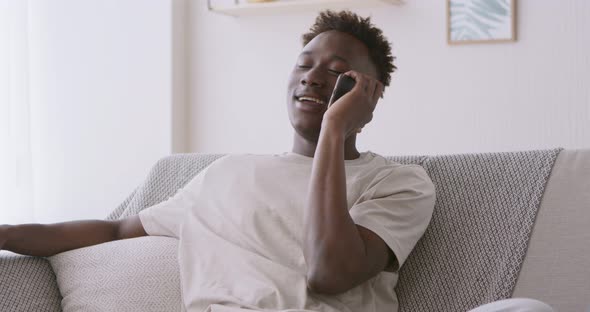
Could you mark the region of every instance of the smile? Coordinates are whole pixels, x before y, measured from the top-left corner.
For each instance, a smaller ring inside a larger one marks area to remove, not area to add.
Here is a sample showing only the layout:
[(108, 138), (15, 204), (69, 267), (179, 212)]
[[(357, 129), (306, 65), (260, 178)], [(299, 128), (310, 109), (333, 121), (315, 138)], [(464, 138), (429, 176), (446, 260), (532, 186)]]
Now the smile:
[(300, 96), (302, 97), (297, 97), (295, 98), (299, 101), (306, 101), (313, 102), (320, 105), (325, 105), (326, 103), (327, 102), (320, 99), (312, 97), (304, 96)]

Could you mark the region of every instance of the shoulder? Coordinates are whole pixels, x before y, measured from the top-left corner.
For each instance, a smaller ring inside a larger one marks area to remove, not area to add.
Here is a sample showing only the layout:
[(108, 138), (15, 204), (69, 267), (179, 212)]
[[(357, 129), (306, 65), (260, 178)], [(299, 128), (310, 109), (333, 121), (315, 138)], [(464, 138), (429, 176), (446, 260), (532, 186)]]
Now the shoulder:
[(230, 154), (226, 154), (217, 160), (216, 162), (224, 162), (245, 161), (255, 161), (267, 159), (272, 158), (277, 156), (278, 155), (270, 154), (264, 154), (244, 153), (228, 153)]
[(371, 163), (377, 165), (381, 166), (384, 168), (388, 168), (393, 169), (395, 168), (407, 171), (413, 171), (411, 170), (422, 171), (426, 172), (421, 165), (417, 164), (405, 164), (395, 161), (390, 157), (386, 157), (376, 153), (369, 151), (365, 153), (367, 153), (371, 159)]
[(366, 174), (371, 176), (369, 188), (377, 188), (382, 191), (388, 193), (398, 193), (408, 191), (431, 195), (434, 195), (435, 189), (433, 182), (425, 169), (421, 165), (415, 164), (404, 164), (390, 160), (380, 155), (373, 153), (373, 158)]
[(415, 164), (404, 164), (397, 162), (375, 153), (371, 152), (366, 152), (371, 154), (372, 159), (368, 164), (368, 168), (375, 172), (381, 179), (386, 178), (400, 178), (417, 179), (432, 183), (431, 179), (425, 169), (421, 165)]
[(431, 179), (427, 172), (422, 166), (415, 164), (401, 164), (397, 163), (389, 166), (387, 170), (385, 170), (386, 175), (383, 181), (391, 186), (396, 186), (405, 189), (409, 189), (423, 193), (430, 193), (434, 194), (435, 188)]
[(265, 156), (263, 155), (250, 154), (240, 153), (230, 153), (224, 155), (216, 160), (210, 164), (210, 167), (215, 167), (222, 166), (230, 164), (247, 162), (250, 161), (254, 161), (260, 158), (260, 156)]
[(277, 159), (277, 155), (267, 154), (259, 154), (233, 153), (231, 154), (227, 154), (213, 162), (208, 168), (209, 173), (222, 171), (225, 172), (229, 170), (235, 173), (239, 172), (243, 172), (257, 168), (272, 166)]

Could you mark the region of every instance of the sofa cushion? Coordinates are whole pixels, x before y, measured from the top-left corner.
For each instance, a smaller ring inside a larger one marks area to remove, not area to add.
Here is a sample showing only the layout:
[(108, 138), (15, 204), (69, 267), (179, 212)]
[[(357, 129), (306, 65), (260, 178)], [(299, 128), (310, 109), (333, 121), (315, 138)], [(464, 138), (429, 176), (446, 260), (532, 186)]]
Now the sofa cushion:
[(0, 311), (23, 312), (36, 311), (57, 312), (61, 311), (60, 304), (61, 299), (56, 282), (55, 276), (48, 261), (44, 258), (38, 257), (23, 256), (7, 251), (0, 251)]
[(182, 311), (182, 305), (178, 263), (177, 259), (178, 239), (163, 237), (142, 237), (132, 239), (120, 240), (65, 252), (48, 258), (57, 278), (57, 282), (63, 299), (61, 304), (64, 312), (77, 311)]

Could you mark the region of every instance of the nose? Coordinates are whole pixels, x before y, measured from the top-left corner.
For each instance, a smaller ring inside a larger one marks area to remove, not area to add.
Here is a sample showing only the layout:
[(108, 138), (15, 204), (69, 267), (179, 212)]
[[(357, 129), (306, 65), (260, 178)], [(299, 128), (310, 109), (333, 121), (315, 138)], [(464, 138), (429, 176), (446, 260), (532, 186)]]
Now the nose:
[(326, 83), (325, 79), (317, 69), (310, 69), (308, 72), (303, 75), (300, 81), (300, 82), (303, 86), (307, 86), (320, 88), (324, 86)]

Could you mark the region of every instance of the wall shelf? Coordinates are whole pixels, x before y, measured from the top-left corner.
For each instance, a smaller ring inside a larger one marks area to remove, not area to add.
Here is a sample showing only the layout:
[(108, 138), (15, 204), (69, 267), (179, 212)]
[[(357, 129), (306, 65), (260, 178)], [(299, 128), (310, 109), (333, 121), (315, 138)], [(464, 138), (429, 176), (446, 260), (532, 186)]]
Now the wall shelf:
[(328, 9), (347, 9), (374, 7), (382, 6), (399, 5), (403, 4), (404, 0), (289, 0), (253, 3), (229, 3), (216, 4), (216, 1), (208, 0), (209, 11), (232, 16), (243, 16), (262, 15), (314, 11)]

